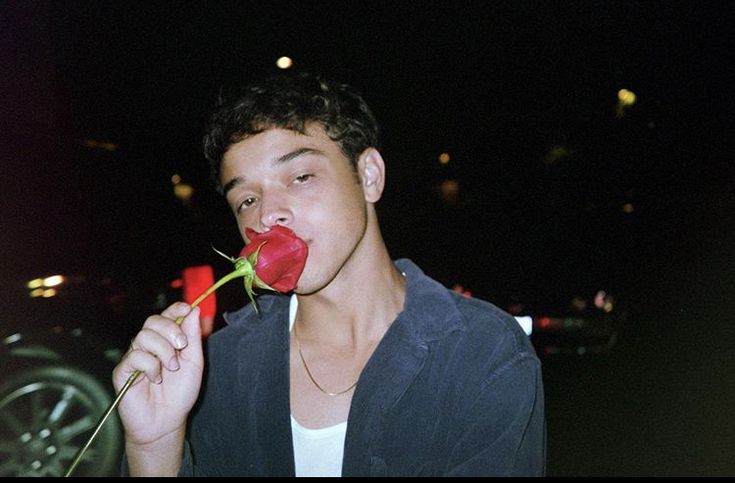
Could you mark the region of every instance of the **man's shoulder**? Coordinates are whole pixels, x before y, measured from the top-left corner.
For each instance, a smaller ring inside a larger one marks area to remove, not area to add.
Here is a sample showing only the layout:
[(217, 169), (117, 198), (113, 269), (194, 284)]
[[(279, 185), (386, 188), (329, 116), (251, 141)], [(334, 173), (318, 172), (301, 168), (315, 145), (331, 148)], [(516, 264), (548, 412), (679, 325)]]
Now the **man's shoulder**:
[(465, 367), (472, 363), (476, 364), (477, 370), (474, 376), (466, 376), (485, 382), (500, 377), (518, 377), (520, 373), (530, 374), (540, 371), (540, 362), (534, 348), (524, 330), (514, 317), (488, 301), (456, 294), (453, 297), (456, 302), (456, 309), (461, 315), (463, 330), (458, 333), (455, 343), (463, 348), (455, 354)]
[(427, 340), (440, 339), (452, 333), (481, 343), (485, 349), (493, 352), (497, 349), (508, 354), (536, 356), (525, 332), (516, 319), (505, 311), (488, 301), (464, 295), (448, 288), (424, 273), (409, 259), (401, 259), (396, 262), (397, 266), (408, 275), (407, 300), (408, 317), (421, 327), (420, 331)]
[(507, 339), (517, 345), (519, 349), (530, 349), (531, 345), (528, 339), (528, 335), (518, 320), (510, 314), (492, 303), (478, 298), (465, 297), (458, 294), (455, 298), (457, 299), (457, 307), (470, 330), (480, 330), (493, 333)]
[(493, 330), (498, 329), (511, 329), (514, 333), (516, 328), (521, 328), (515, 318), (491, 302), (479, 298), (469, 297), (453, 292), (451, 296), (455, 302), (457, 309), (462, 315), (464, 321), (471, 326), (486, 327), (491, 327)]

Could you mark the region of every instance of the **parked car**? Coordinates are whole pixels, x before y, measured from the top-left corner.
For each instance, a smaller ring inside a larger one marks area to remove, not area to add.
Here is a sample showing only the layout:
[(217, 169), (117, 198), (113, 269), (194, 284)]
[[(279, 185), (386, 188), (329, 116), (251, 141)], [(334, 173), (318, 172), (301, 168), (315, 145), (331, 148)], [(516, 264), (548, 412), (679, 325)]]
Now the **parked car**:
[[(559, 354), (573, 354), (577, 355), (606, 353), (616, 346), (622, 333), (627, 329), (628, 313), (627, 304), (617, 296), (603, 290), (565, 289), (555, 285), (552, 290), (516, 290), (506, 297), (480, 296), (505, 310), (513, 316), (528, 336), (540, 356)], [(455, 284), (451, 289), (470, 298), (474, 293), (460, 284)]]
[(604, 290), (576, 291), (566, 297), (560, 296), (555, 299), (534, 298), (528, 297), (524, 300), (517, 298), (506, 305), (506, 310), (517, 318), (530, 318), (532, 329), (530, 338), (539, 355), (568, 354), (578, 355), (604, 353), (608, 352), (616, 346), (627, 324), (627, 312), (624, 302), (614, 295)]
[[(0, 369), (3, 375), (0, 385), (0, 476), (62, 476), (79, 449), (83, 444), (114, 397), (110, 374), (130, 339), (121, 317), (122, 294), (110, 280), (75, 276), (54, 276), (23, 282), (17, 281), (4, 283), (2, 287), (3, 308), (0, 341)], [(122, 432), (117, 416), (113, 413), (75, 473), (80, 476), (107, 476), (119, 473), (119, 460), (122, 450)]]
[[(125, 286), (106, 277), (57, 275), (37, 278), (29, 281), (0, 282), (0, 373), (0, 476), (63, 476), (79, 450), (83, 447), (116, 396), (111, 380), (112, 372), (147, 316), (159, 312), (176, 300), (192, 301), (215, 281), (212, 266), (186, 267), (180, 272), (162, 280)], [(117, 413), (112, 412), (74, 472), (73, 476), (116, 476), (120, 474), (120, 459), (123, 448), (122, 428)], [(220, 320), (216, 317), (217, 303), (214, 295), (200, 305), (203, 335), (209, 335)]]

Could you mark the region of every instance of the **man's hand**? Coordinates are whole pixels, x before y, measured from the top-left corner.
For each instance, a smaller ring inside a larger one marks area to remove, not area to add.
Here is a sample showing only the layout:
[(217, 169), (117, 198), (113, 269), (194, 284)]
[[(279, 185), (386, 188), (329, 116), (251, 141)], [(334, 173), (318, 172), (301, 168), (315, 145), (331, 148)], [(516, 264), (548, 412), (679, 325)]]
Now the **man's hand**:
[[(150, 316), (132, 342), (129, 350), (113, 371), (113, 383), (118, 393), (131, 374), (138, 369), (141, 373), (120, 402), (118, 410), (125, 430), (126, 443), (129, 459), (135, 452), (135, 448), (160, 448), (164, 442), (183, 440), (188, 414), (196, 401), (200, 390), (203, 370), (203, 357), (198, 307), (192, 310), (186, 303), (178, 302), (168, 307), (159, 315)], [(181, 448), (170, 448), (180, 458)], [(175, 319), (185, 316), (179, 327)]]

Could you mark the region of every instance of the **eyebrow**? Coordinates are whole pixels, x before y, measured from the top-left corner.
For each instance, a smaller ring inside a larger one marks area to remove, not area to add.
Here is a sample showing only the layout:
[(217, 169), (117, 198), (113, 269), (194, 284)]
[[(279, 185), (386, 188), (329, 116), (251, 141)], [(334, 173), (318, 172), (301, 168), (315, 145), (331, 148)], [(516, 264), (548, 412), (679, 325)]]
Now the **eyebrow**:
[[(315, 153), (320, 155), (323, 151), (311, 148), (300, 148), (298, 149), (278, 157), (271, 160), (271, 166), (275, 166), (283, 164), (305, 155)], [(230, 180), (224, 185), (222, 190), (224, 195), (226, 196), (228, 192), (245, 181), (245, 177), (241, 176), (236, 176)]]

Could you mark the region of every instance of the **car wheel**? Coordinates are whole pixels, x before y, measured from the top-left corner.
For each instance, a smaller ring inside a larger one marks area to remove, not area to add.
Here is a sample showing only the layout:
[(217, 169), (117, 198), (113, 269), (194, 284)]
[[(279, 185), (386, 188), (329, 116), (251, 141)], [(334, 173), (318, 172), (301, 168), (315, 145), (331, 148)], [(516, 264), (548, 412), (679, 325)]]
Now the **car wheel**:
[[(84, 445), (112, 400), (112, 396), (102, 384), (89, 374), (77, 368), (68, 366), (54, 367), (49, 366), (28, 369), (14, 375), (0, 385), (0, 476), (63, 476), (80, 448)], [(119, 475), (119, 461), (122, 445), (122, 433), (118, 416), (112, 413), (74, 472), (74, 476), (104, 476)]]

